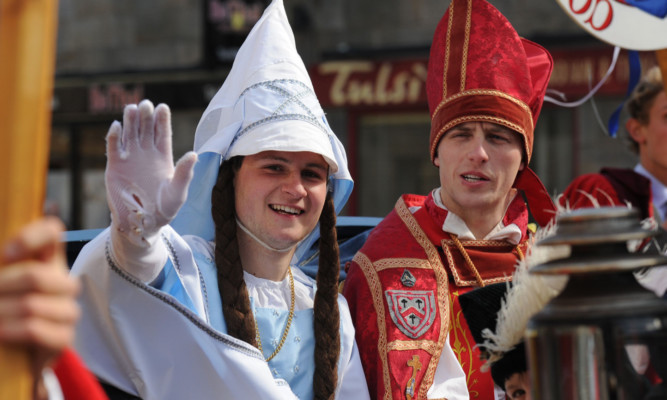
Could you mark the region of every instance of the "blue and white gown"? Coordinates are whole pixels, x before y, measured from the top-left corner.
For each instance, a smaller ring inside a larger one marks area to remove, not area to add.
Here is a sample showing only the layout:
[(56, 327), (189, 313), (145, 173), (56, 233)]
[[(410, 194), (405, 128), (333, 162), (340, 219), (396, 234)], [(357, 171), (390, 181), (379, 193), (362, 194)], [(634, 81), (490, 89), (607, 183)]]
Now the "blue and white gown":
[[(248, 344), (226, 334), (213, 257), (213, 244), (195, 236), (180, 237), (169, 225), (161, 230), (163, 241), (169, 251), (169, 260), (156, 280), (149, 285), (141, 282), (120, 268), (112, 255), (108, 229), (83, 248), (71, 272), (82, 279), (81, 304), (83, 315), (78, 326), (75, 346), (93, 373), (103, 381), (144, 399), (168, 400), (217, 398), (222, 399), (311, 399), (314, 367), (313, 300), (316, 289), (314, 281), (296, 268), (292, 268), (295, 282), (295, 311), (293, 321), (282, 349), (269, 363), (264, 360), (275, 350), (283, 334), (289, 309), (290, 290), (288, 278), (281, 282), (268, 281), (245, 274), (253, 311), (259, 326), (264, 355)], [(354, 330), (345, 298), (339, 295), (341, 350), (338, 367), (337, 399), (368, 399), (369, 395), (354, 338)]]

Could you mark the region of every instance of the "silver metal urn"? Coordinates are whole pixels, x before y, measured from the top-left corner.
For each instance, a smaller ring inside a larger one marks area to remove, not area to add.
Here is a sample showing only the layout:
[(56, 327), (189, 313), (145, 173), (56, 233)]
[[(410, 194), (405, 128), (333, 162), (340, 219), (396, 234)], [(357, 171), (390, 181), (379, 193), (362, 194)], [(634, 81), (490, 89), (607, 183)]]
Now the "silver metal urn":
[(646, 268), (667, 264), (667, 258), (657, 252), (628, 251), (628, 243), (648, 242), (655, 232), (641, 228), (637, 210), (621, 207), (607, 207), (576, 210), (558, 217), (556, 234), (540, 242), (540, 245), (571, 245), (570, 257), (549, 262), (535, 267), (532, 273), (570, 276), (564, 290), (530, 320), (526, 334), (526, 346), (532, 385), (533, 399), (604, 400), (667, 399), (667, 302), (643, 287), (636, 280), (634, 272)]

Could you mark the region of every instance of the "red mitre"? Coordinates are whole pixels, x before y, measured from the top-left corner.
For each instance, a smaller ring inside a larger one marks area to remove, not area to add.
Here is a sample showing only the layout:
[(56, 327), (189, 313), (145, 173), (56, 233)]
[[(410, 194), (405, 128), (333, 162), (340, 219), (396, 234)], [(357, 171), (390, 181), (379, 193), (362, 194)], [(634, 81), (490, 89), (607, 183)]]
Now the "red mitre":
[[(430, 156), (434, 160), (439, 142), (444, 133), (459, 124), (472, 121), (494, 123), (508, 127), (522, 136), (527, 163), (531, 160), (535, 124), (539, 114), (553, 66), (553, 61), (550, 55), (543, 47), (520, 37), (506, 18), (495, 8), (485, 0), (453, 0), (435, 31), (429, 59), (427, 82), (428, 101), (431, 115)], [(524, 190), (534, 217), (540, 225), (545, 225), (553, 216), (555, 208), (543, 185), (532, 171), (527, 168), (518, 175), (515, 187)]]

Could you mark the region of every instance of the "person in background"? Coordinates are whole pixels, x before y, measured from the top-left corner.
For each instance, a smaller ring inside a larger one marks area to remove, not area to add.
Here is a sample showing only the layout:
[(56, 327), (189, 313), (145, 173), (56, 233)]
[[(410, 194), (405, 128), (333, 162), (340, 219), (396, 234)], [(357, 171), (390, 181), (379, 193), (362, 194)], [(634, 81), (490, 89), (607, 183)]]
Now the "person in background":
[(458, 297), (473, 288), (509, 280), (518, 259), (522, 259), (530, 244), (529, 210), (540, 225), (547, 225), (555, 213), (555, 208), (543, 185), (527, 165), (531, 159), (535, 127), (553, 65), (550, 54), (537, 44), (521, 38), (503, 15), (485, 0), (453, 0), (436, 29), (430, 53), (427, 82), (427, 93), (432, 122), (428, 154), (439, 171), (440, 186), (426, 196), (408, 194), (399, 198), (394, 209), (373, 231), (350, 265), (343, 292), (348, 301), (357, 332), (357, 342), (372, 398), (443, 399), (498, 399), (505, 395), (487, 374), (480, 373), (479, 351), (462, 316)]
[(33, 399), (95, 400), (107, 398), (95, 378), (71, 349), (74, 339), (75, 327), (80, 315), (76, 297), (80, 287), (78, 280), (69, 276), (64, 247), (62, 240), (63, 224), (58, 218), (46, 217), (24, 226), (14, 237), (4, 244), (0, 259), (0, 335), (0, 344), (7, 346), (24, 346), (30, 358), (31, 373), (34, 381)]
[[(627, 205), (638, 208), (641, 218), (647, 220), (653, 228), (662, 228), (655, 242), (644, 243), (643, 246), (657, 246), (654, 251), (666, 251), (667, 237), (664, 231), (667, 225), (667, 94), (664, 89), (660, 67), (656, 66), (647, 71), (633, 90), (625, 105), (629, 118), (625, 125), (631, 150), (640, 157), (635, 169), (604, 168), (598, 173), (585, 174), (574, 179), (559, 198), (560, 206), (569, 209), (593, 207)], [(652, 268), (647, 273), (637, 274), (641, 284), (654, 291), (658, 296), (664, 296), (667, 289), (667, 268)]]
[[(111, 227), (83, 248), (73, 267), (73, 273), (82, 278), (82, 321), (76, 346), (95, 374), (107, 384), (142, 399), (168, 400), (217, 398), (242, 399), (364, 399), (369, 396), (354, 338), (354, 330), (345, 299), (338, 293), (339, 257), (336, 236), (336, 216), (353, 189), (344, 149), (328, 125), (294, 41), (282, 0), (273, 0), (249, 34), (238, 53), (228, 77), (203, 114), (195, 134), (195, 153), (185, 154), (175, 166), (172, 159), (170, 114), (166, 104), (155, 107), (147, 100), (125, 108), (123, 125), (114, 121), (107, 136), (106, 189), (112, 216)], [(294, 266), (319, 236), (320, 257), (316, 282)]]

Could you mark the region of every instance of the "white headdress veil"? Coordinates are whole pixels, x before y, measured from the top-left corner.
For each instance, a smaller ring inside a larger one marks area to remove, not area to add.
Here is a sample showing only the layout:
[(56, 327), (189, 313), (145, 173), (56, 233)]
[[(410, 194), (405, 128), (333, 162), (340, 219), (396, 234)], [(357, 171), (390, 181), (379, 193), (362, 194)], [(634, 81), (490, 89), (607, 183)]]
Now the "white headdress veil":
[[(323, 111), (315, 95), (313, 87), (304, 64), (296, 50), (295, 41), (285, 11), (282, 0), (273, 0), (251, 31), (239, 50), (229, 75), (204, 112), (195, 134), (194, 149), (199, 155), (186, 201), (171, 225), (182, 235), (196, 235), (210, 241), (214, 240), (215, 230), (211, 212), (211, 192), (216, 180), (221, 162), (237, 155), (249, 155), (269, 150), (284, 151), (308, 151), (321, 154), (330, 166), (329, 186), (333, 193), (336, 212), (340, 211), (351, 193), (353, 182), (348, 170), (345, 150), (329, 126)], [(297, 248), (295, 256), (296, 262), (319, 236), (317, 227)]]

